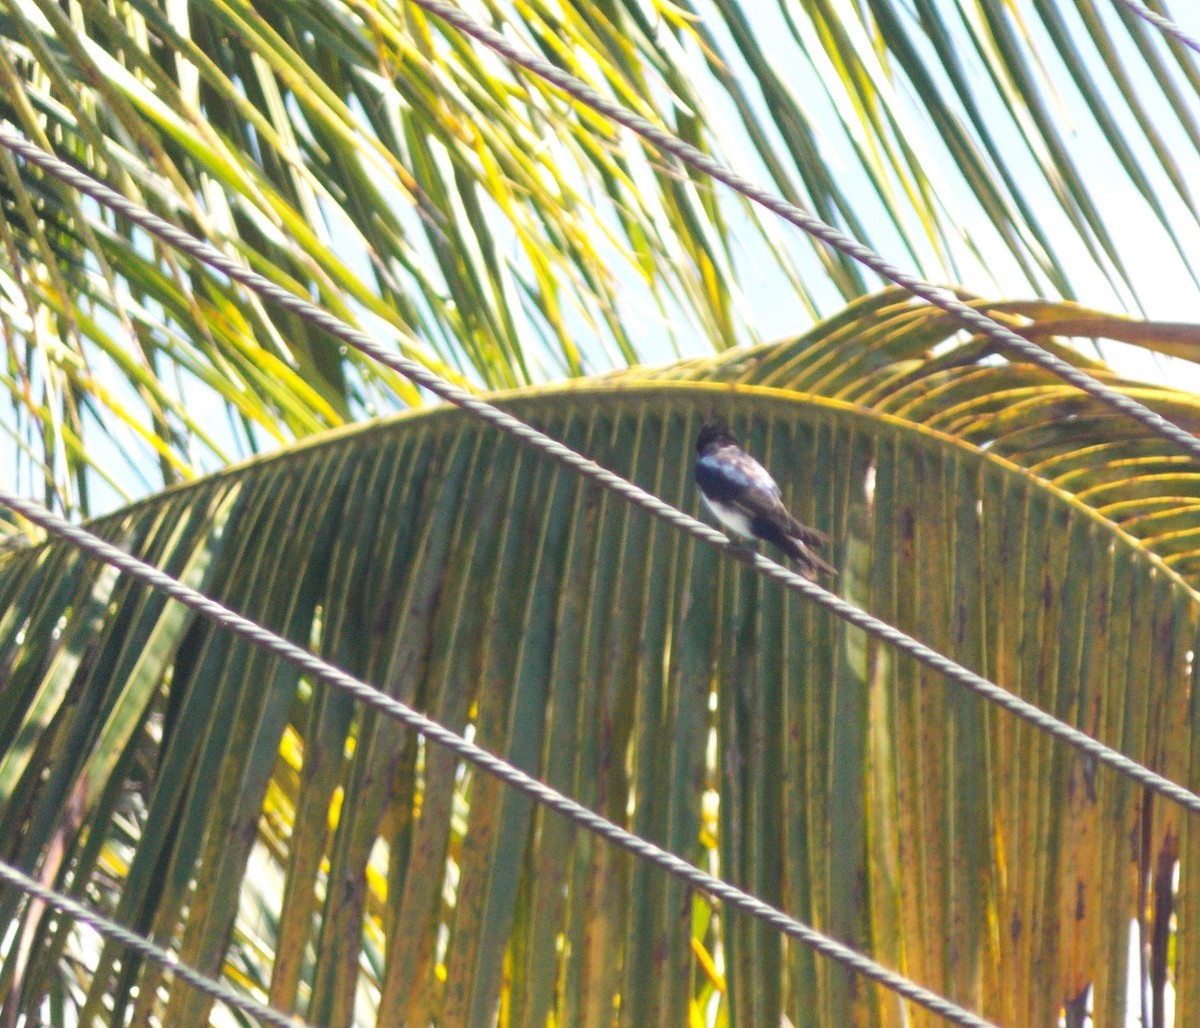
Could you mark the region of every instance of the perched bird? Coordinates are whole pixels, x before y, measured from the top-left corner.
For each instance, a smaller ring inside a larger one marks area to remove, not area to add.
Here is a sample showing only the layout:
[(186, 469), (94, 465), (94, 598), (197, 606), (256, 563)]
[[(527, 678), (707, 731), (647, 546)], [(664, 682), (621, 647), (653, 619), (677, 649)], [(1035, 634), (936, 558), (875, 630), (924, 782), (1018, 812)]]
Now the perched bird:
[(799, 523), (784, 505), (779, 487), (765, 468), (743, 450), (725, 424), (719, 421), (709, 421), (701, 428), (696, 445), (695, 478), (705, 504), (717, 518), (727, 532), (743, 540), (758, 539), (770, 542), (797, 563), (800, 573), (815, 582), (818, 572), (835, 576), (837, 571), (811, 550), (830, 541), (824, 534)]

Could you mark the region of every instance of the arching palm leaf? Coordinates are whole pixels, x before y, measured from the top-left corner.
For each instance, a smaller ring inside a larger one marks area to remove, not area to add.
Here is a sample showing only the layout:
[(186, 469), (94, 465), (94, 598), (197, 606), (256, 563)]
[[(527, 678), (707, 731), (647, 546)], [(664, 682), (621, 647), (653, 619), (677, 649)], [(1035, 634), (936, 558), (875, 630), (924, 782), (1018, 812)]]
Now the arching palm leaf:
[[(1180, 924), (1190, 923), (1196, 849), (1178, 812), (807, 604), (458, 413), (437, 410), (360, 428), (176, 489), (96, 524), (97, 529), (479, 741), (598, 810), (724, 876), (1002, 1023), (1045, 1023), (1092, 985), (1097, 1021), (1116, 1022), (1125, 1000), (1128, 923), (1149, 905), (1138, 876), (1180, 854)], [(120, 918), (318, 1023), (470, 1023), (609, 1022), (615, 1006), (638, 1023), (678, 1024), (719, 1001), (737, 1023), (897, 1021), (897, 1002), (764, 928), (711, 910), (706, 902), (331, 692), (53, 543), (6, 558), (0, 650), (7, 672), (0, 768), (5, 855), (114, 910)], [(690, 449), (701, 418), (719, 410), (775, 474), (800, 519), (832, 534), (845, 596), (1179, 782), (1195, 786), (1191, 698), (1198, 602), (1164, 536), (1139, 540), (1096, 513), (1086, 491), (1041, 478), (1047, 450), (1007, 444), (1050, 422), (1052, 388), (1024, 369), (930, 349), (946, 332), (891, 296), (822, 326), (805, 342), (508, 398), (509, 408), (670, 501), (696, 511)], [(106, 948), (101, 959), (65, 960), (83, 944), (66, 923), (28, 920), (30, 960), (5, 959), (0, 984), (28, 1012), (72, 981), (87, 1014), (202, 1023), (208, 1003), (178, 986), (158, 1011), (162, 973)], [(961, 419), (988, 449), (879, 410), (899, 374), (913, 395), (957, 375), (961, 408), (997, 389), (1032, 388), (1045, 402)], [(1080, 430), (1115, 468), (1144, 445), (1113, 418), (1079, 418)], [(1151, 513), (1166, 495), (1151, 465), (1128, 467), (1116, 488), (1132, 520), (1139, 496)], [(1177, 1018), (1197, 1008), (1197, 956), (1183, 933), (1174, 941)], [(824, 367), (843, 395), (875, 396), (874, 405), (816, 397), (802, 369)], [(1147, 939), (1171, 913), (1170, 876), (1147, 877), (1159, 896)], [(1043, 453), (1023, 469), (1012, 455)]]

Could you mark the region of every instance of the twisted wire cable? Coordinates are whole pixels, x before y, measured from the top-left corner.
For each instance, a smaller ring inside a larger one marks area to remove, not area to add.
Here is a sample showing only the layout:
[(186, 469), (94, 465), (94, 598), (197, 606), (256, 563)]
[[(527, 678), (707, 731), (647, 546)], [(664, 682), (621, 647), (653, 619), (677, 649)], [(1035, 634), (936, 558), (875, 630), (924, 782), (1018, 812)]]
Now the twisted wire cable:
[[(209, 617), (259, 643), (320, 678), (347, 689), (355, 697), (398, 719), (598, 834), (671, 871), (714, 896), (763, 920), (948, 1019), (965, 1025), (987, 1023), (749, 896), (612, 824), (420, 715), (129, 556), (50, 513), (1, 490), (0, 501), (47, 529), (157, 587)], [(175, 247), (215, 267), (261, 295), (324, 327), (329, 332), (485, 421), (511, 433), (672, 524), (721, 549), (737, 552), (727, 538), (480, 399), (441, 380), (417, 363), (384, 350), (366, 336), (313, 305), (240, 266), (209, 245), (191, 237), (5, 129), (0, 129), (0, 144), (116, 210)], [(803, 578), (758, 555), (738, 555), (756, 569), (1006, 709), (1190, 809), (1200, 811), (1199, 797), (1047, 714)], [(844, 251), (979, 330), (1025, 353), (1029, 349), (1064, 367), (1066, 380), (1086, 379), (1079, 387), (1127, 412), (1168, 437), (1183, 436), (1185, 448), (1200, 447), (1200, 441), (1139, 404), (1107, 388), (936, 289), (890, 268), (881, 258), (863, 259), (854, 251), (871, 252), (781, 200), (787, 220), (816, 222), (818, 238), (842, 241)], [(412, 0), (439, 15), (447, 9), (435, 0)], [(738, 177), (727, 172), (713, 176), (737, 188)], [(702, 171), (710, 159), (696, 150)], [(647, 122), (648, 138), (660, 132)], [(491, 31), (472, 25), (472, 35)]]
[(790, 203), (744, 177), (716, 159), (595, 90), (584, 81), (515, 44), (445, 0), (409, 0), (413, 4), (454, 26), (501, 56), (549, 82), (575, 100), (632, 131), (658, 148), (722, 183), (818, 239), (956, 318), (962, 325), (998, 343), (1169, 440), (1194, 457), (1200, 457), (1200, 439), (1138, 401), (1102, 384), (1090, 375), (959, 300), (948, 290), (908, 274), (870, 249), (796, 205)]
[[(956, 1024), (987, 1027), (986, 1021), (732, 886), (608, 821), (435, 722), (81, 528), (66, 521), (36, 503), (0, 487), (0, 502), (39, 526), (158, 589), (206, 617), (264, 647), (318, 679), (341, 688), (360, 701), (400, 721), (593, 832), (659, 866), (718, 899), (757, 918)], [(724, 535), (668, 505), (510, 415), (441, 379), (414, 361), (388, 352), (364, 334), (235, 262), (207, 243), (197, 240), (8, 130), (0, 127), (0, 144), (121, 214), (169, 244), (209, 264), (267, 298), (304, 317), (435, 393), (514, 435), (663, 518), (726, 550), (735, 549)], [(764, 567), (802, 587), (814, 588), (804, 578), (759, 557)]]
[[(966, 1025), (987, 1025), (983, 1020), (716, 878), (614, 825), (432, 721), (99, 539), (0, 489), (0, 500), (32, 521), (165, 592), (186, 605), (404, 723), (592, 831), (773, 926), (953, 1022)], [(936, 287), (907, 274), (858, 243), (799, 208), (769, 194), (695, 148), (609, 100), (573, 76), (508, 43), (502, 36), (440, 0), (411, 1), (651, 142), (960, 320), (965, 326), (1002, 344), (1200, 457), (1200, 440), (1129, 397), (1123, 396)], [(440, 380), (416, 363), (389, 353), (349, 327), (313, 316), (325, 313), (262, 280), (250, 282), (251, 274), (199, 242), (172, 237), (178, 230), (166, 222), (145, 228), (270, 299), (318, 323), (357, 348), (472, 413), (513, 434), (699, 538), (728, 551), (731, 543), (721, 534), (666, 505), (499, 410)], [(1021, 717), (1192, 810), (1200, 811), (1200, 798), (1048, 715), (802, 578), (755, 554), (747, 561), (764, 573)], [(170, 969), (179, 978), (266, 1023), (287, 1026), (298, 1022), (180, 963), (175, 955), (0, 862), (0, 878)], [(3, 145), (138, 222), (119, 194), (96, 196), (98, 183), (71, 181), (70, 167), (52, 168), (19, 137), (3, 129)], [(1200, 45), (1173, 22), (1134, 0), (1117, 2), (1199, 53)]]
[(1140, 0), (1115, 0), (1122, 6), (1138, 17), (1153, 25), (1165, 34), (1170, 36), (1200, 55), (1200, 41), (1186, 32), (1175, 22), (1169, 18), (1154, 11)]
[[(545, 806), (562, 813), (577, 824), (727, 904), (750, 915), (951, 1022), (971, 1028), (993, 1028), (988, 1021), (806, 925), (744, 891), (692, 865), (677, 856), (615, 824), (415, 710), (84, 529), (65, 520), (35, 502), (0, 488), (0, 502), (85, 552), (152, 586), (204, 617), (276, 655), (313, 678), (340, 689), (371, 708), (406, 725)], [(47, 892), (31, 880), (27, 880), (41, 893)]]
[[(350, 326), (307, 299), (289, 292), (233, 260), (205, 241), (199, 240), (7, 129), (0, 126), (0, 144), (115, 211), (177, 249), (201, 260), (271, 301), (321, 327), (343, 341), (491, 425), (506, 432), (671, 525), (755, 568), (758, 572), (797, 593), (989, 701), (1194, 812), (1200, 813), (1200, 796), (1162, 776), (947, 657), (932, 648), (770, 559), (743, 549), (719, 531), (667, 503), (492, 404), (448, 382), (412, 359), (390, 352), (361, 331)], [(3, 489), (0, 502), (10, 506), (26, 502)]]
[[(48, 530), (158, 588), (201, 613), (415, 729), (581, 825), (775, 927), (955, 1023), (980, 1026), (988, 1023), (759, 901), (616, 826), (412, 710), (96, 538), (49, 513), (0, 490), (0, 500)], [(597, 93), (580, 80), (511, 45), (499, 35), (438, 0), (412, 1), (672, 154), (713, 177), (955, 317), (970, 328), (1005, 345), (1196, 455), (1200, 455), (1200, 440), (1130, 398), (1123, 396), (929, 283), (914, 278), (801, 209), (768, 194), (699, 151)], [(1193, 810), (1200, 810), (1200, 798), (1091, 739), (1042, 713), (932, 651), (923, 654), (912, 648), (921, 644), (756, 554), (747, 562), (856, 625), (888, 641), (1001, 706)], [(292, 1026), (296, 1020), (245, 996), (179, 962), (175, 955), (0, 862), (0, 878), (170, 969), (179, 978), (266, 1023)], [(502, 413), (432, 375), (419, 365), (382, 351), (366, 337), (346, 341), (440, 395), (584, 472), (584, 467), (553, 451), (561, 445)], [(677, 519), (645, 502), (655, 500), (629, 484), (602, 480), (610, 474), (588, 460), (595, 480), (720, 548), (730, 550), (727, 538), (679, 511)], [(1174, 23), (1134, 0), (1117, 0), (1127, 8), (1196, 51), (1200, 46)], [(6, 146), (35, 163), (41, 162), (21, 145), (24, 141), (4, 130)], [(191, 249), (158, 230), (174, 228), (165, 222), (149, 229), (185, 251)], [(260, 293), (289, 308), (288, 300), (258, 287)], [(233, 267), (221, 269), (254, 289)], [(212, 265), (211, 254), (192, 253)], [(326, 323), (325, 329), (344, 337), (344, 333)], [(73, 185), (88, 194), (90, 190), (76, 181)], [(962, 673), (980, 680), (970, 684)]]
[(263, 1023), (285, 1028), (302, 1028), (304, 1022), (236, 991), (224, 982), (207, 976), (179, 960), (176, 954), (135, 933), (105, 915), (93, 910), (69, 896), (45, 886), (10, 864), (0, 861), (0, 880), (89, 926), (101, 935), (164, 967), (168, 972), (197, 989), (245, 1013)]

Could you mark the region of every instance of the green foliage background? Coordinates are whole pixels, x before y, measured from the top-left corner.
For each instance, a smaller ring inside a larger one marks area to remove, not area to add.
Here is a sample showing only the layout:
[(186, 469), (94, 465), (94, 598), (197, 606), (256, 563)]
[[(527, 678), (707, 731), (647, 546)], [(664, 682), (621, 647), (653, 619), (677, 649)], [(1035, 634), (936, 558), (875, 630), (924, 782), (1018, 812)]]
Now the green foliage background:
[[(582, 800), (1002, 1023), (1046, 1024), (1092, 989), (1096, 1024), (1123, 1024), (1129, 920), (1139, 921), (1154, 1007), (1172, 987), (1178, 1024), (1196, 1007), (1194, 856), (1185, 819), (1043, 738), (455, 413), (424, 410), (416, 389), (5, 155), (0, 158), (0, 300), (11, 480), (71, 516), (113, 509), (97, 530), (457, 727)], [(694, 428), (707, 410), (724, 411), (784, 484), (798, 514), (832, 533), (845, 596), (1180, 782), (1197, 786), (1191, 749), (1197, 520), (1194, 462), (1071, 391), (760, 217), (404, 3), (0, 2), (0, 116), (146, 206), (458, 382), (497, 391), (514, 410), (669, 500), (696, 510), (688, 473)], [(922, 1023), (923, 1017), (761, 929), (727, 916), (386, 725), (13, 520), (0, 574), (0, 831), (4, 857), (116, 914), (197, 964), (318, 1023), (778, 1023)], [(974, 303), (1195, 430), (1195, 394), (1118, 375), (1092, 353), (1124, 361), (1134, 345), (1145, 377), (1182, 380), (1196, 354), (1196, 329), (1107, 315), (1069, 302), (1081, 293), (1138, 310), (1148, 277), (1194, 282), (1196, 214), (1184, 171), (1200, 146), (1195, 63), (1118, 8), (963, 0), (788, 5), (755, 13), (721, 0), (709, 6), (584, 3), (485, 7), (488, 17), (599, 88), (938, 280), (997, 278), (1003, 291), (1052, 299)], [(8, 894), (0, 988), (6, 1012), (68, 1022), (205, 1023), (207, 1002)], [(1105, 191), (1115, 167), (1161, 245), (1127, 251)], [(757, 348), (764, 296), (816, 323), (802, 337)], [(346, 426), (410, 406), (400, 419)]]

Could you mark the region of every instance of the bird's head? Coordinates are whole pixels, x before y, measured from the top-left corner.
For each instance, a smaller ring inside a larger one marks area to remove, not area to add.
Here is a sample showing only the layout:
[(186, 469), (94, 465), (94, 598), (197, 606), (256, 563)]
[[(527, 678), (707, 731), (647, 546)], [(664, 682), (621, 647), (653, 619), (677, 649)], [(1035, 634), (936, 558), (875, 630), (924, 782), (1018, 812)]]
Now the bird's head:
[(737, 441), (725, 423), (718, 419), (710, 419), (701, 427), (696, 444), (697, 454), (704, 454), (710, 447), (731, 443), (736, 445)]

